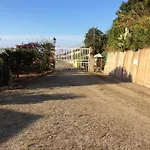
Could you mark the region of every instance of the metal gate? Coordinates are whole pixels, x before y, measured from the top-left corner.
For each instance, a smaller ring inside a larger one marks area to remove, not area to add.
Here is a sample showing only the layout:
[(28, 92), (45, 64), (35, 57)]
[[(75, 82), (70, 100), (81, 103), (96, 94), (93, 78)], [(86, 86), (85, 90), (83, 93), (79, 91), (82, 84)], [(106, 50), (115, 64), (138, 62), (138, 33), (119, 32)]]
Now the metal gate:
[(57, 47), (56, 50), (56, 61), (61, 62), (59, 61), (63, 62), (61, 61), (65, 62), (65, 63), (70, 65), (70, 67), (69, 67), (63, 68), (67, 70), (67, 69), (70, 70), (81, 70), (88, 71), (89, 61), (89, 48), (61, 48)]

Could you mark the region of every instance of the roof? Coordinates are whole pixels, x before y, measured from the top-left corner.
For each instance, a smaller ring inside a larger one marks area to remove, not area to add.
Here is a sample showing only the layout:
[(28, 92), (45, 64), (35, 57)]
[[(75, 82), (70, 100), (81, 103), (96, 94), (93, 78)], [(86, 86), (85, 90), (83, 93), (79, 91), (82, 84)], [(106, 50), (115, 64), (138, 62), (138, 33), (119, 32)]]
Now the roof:
[(102, 58), (103, 56), (99, 53), (95, 55), (94, 58)]

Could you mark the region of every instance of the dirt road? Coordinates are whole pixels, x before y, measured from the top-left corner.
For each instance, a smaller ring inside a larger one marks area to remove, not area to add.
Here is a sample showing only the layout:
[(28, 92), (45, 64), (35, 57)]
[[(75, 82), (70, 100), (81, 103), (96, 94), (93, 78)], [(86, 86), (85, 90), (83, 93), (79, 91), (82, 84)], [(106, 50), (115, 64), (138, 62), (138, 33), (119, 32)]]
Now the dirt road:
[(57, 71), (59, 72), (41, 78), (35, 83), (29, 86), (25, 89), (2, 93), (0, 95), (0, 150), (50, 150), (109, 150), (122, 150), (120, 149), (129, 150), (150, 150), (150, 89), (130, 83), (122, 83), (111, 79), (96, 75), (90, 75), (87, 73), (68, 71)]

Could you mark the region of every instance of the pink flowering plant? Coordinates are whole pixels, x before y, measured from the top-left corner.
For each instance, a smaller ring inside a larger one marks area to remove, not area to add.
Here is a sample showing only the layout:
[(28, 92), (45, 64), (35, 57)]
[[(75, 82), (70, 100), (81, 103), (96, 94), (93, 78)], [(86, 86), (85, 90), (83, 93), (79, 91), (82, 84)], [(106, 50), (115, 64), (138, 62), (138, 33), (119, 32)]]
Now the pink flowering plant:
[[(19, 74), (25, 73), (29, 74), (28, 73), (40, 72), (45, 71), (51, 69), (50, 66), (50, 58), (53, 57), (53, 53), (54, 47), (51, 43), (47, 42), (31, 42), (26, 44), (22, 43), (21, 45), (16, 45), (16, 48), (12, 50), (11, 48), (6, 51), (1, 55), (3, 55), (8, 58), (5, 58), (9, 64), (10, 67), (12, 72), (18, 77), (19, 77)], [(9, 59), (9, 63), (8, 61)]]

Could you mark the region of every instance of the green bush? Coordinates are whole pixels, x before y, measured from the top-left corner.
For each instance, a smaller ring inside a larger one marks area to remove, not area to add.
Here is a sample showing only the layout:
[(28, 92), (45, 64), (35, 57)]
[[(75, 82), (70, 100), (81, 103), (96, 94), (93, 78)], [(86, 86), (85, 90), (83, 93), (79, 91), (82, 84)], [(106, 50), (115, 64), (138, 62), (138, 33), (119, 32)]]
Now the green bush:
[(3, 60), (4, 59), (0, 58), (0, 68), (3, 64)]
[(112, 51), (122, 51), (132, 49), (130, 50), (135, 50), (135, 51), (145, 47), (150, 46), (150, 1), (148, 0), (126, 0), (128, 1), (122, 3), (119, 9), (116, 14), (117, 16), (114, 20), (111, 28), (107, 33), (108, 40), (107, 43), (107, 50)]
[(8, 65), (7, 65), (3, 67), (2, 74), (2, 85), (5, 86), (9, 86), (10, 85), (11, 75), (11, 71)]
[(102, 54), (103, 58), (103, 60), (105, 63), (106, 65), (107, 57), (107, 52), (105, 50)]
[(2, 58), (0, 58), (0, 86), (2, 86), (2, 81), (3, 83), (2, 79), (3, 80), (2, 72), (2, 68), (3, 62)]
[(145, 19), (145, 17), (140, 20), (140, 21), (133, 25), (129, 28), (131, 33), (132, 33), (132, 39), (130, 47), (131, 49), (136, 50), (140, 49), (147, 46), (150, 46), (150, 18), (146, 17)]
[(108, 35), (108, 40), (107, 49), (112, 51), (113, 50), (118, 50), (120, 51), (129, 50), (129, 49), (137, 51), (138, 50), (145, 47), (150, 46), (150, 17), (144, 17), (140, 19), (135, 23), (126, 25), (127, 26), (114, 27), (109, 31), (107, 37)]
[(17, 45), (15, 49), (5, 49), (5, 51), (4, 52), (0, 54), (0, 86), (5, 85), (9, 85), (11, 77), (11, 72), (18, 77), (19, 77), (19, 74), (40, 73), (46, 71), (50, 69), (50, 58), (54, 58), (54, 46), (50, 43), (46, 41), (45, 42), (37, 43), (31, 43), (19, 45)]

